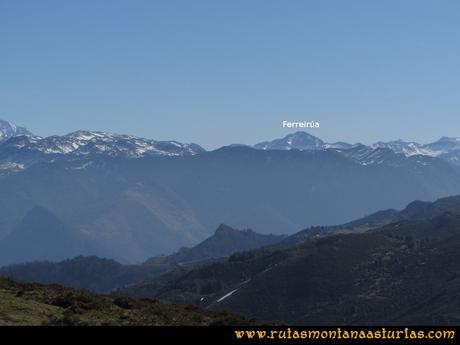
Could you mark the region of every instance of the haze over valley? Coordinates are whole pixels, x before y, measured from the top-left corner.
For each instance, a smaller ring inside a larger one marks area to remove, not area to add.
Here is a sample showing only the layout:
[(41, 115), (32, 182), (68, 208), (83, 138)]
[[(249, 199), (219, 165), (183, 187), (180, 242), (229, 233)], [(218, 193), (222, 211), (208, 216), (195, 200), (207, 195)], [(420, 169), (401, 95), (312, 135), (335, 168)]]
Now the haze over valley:
[(4, 121), (1, 128), (0, 157), (0, 188), (7, 197), (1, 200), (0, 247), (0, 263), (9, 264), (37, 260), (60, 260), (78, 255), (96, 255), (130, 263), (141, 262), (151, 256), (171, 253), (183, 246), (193, 246), (207, 238), (222, 223), (238, 228), (249, 228), (264, 234), (291, 234), (307, 226), (341, 224), (382, 209), (401, 208), (413, 200), (433, 201), (437, 198), (460, 193), (460, 170), (458, 166), (459, 140), (443, 138), (435, 143), (425, 145), (400, 142), (380, 143), (370, 146), (342, 143), (327, 143), (305, 132), (297, 132), (273, 141), (248, 146), (230, 145), (208, 152), (196, 144), (186, 144), (173, 141), (167, 142), (102, 132), (78, 131), (64, 136), (40, 137)]

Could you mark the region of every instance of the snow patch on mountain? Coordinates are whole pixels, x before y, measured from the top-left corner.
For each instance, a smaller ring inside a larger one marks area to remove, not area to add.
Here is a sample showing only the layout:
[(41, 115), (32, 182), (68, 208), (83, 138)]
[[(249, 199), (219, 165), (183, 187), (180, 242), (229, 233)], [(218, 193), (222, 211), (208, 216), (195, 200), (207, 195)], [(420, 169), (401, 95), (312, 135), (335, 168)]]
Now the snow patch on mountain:
[(304, 150), (319, 150), (324, 149), (325, 143), (320, 139), (316, 137), (305, 132), (300, 131), (288, 135), (281, 139), (276, 139), (272, 141), (268, 141), (259, 143), (253, 146), (254, 148), (264, 150), (289, 150), (293, 149)]
[(102, 132), (80, 131), (62, 136), (52, 136), (44, 138), (33, 137), (22, 138), (10, 143), (17, 148), (42, 153), (48, 155), (66, 155), (71, 154), (75, 156), (86, 156), (92, 154), (104, 154), (115, 157), (138, 158), (149, 155), (164, 156), (173, 156), (192, 155), (205, 151), (201, 147), (195, 144), (185, 144), (172, 141), (158, 141), (126, 135), (120, 135)]
[(387, 148), (391, 150), (396, 153), (402, 154), (407, 157), (414, 156), (412, 155), (417, 155), (436, 156), (436, 152), (427, 148), (422, 145), (415, 142), (408, 142), (401, 140), (395, 140), (397, 141), (383, 142), (378, 142), (372, 145), (373, 148)]
[[(79, 131), (61, 136), (38, 137), (31, 134), (23, 135), (14, 135), (14, 133), (23, 133), (25, 132), (3, 121), (2, 126), (4, 136), (8, 138), (0, 142), (0, 171), (20, 171), (38, 162), (52, 162), (59, 157), (71, 160), (88, 157), (90, 159), (97, 156), (118, 157), (133, 159), (150, 156), (184, 156), (193, 155), (206, 151), (197, 144), (186, 144), (175, 141), (159, 141), (132, 136), (94, 131)], [(79, 169), (83, 169), (90, 165), (81, 165)]]
[(226, 299), (232, 295), (237, 291), (238, 291), (238, 289), (234, 289), (236, 290), (233, 290), (223, 296), (216, 301), (218, 303), (219, 303)]

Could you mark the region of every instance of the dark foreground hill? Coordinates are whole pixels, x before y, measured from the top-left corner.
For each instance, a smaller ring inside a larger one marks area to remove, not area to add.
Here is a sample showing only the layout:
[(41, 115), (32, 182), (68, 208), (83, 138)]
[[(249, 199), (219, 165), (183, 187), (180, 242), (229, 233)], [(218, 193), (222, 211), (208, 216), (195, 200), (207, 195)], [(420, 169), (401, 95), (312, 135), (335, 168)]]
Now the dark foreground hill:
[(5, 279), (0, 279), (0, 325), (228, 325), (235, 324), (242, 325), (250, 323), (248, 319), (226, 313), (219, 313), (207, 311), (191, 306), (164, 304), (154, 300), (135, 300), (130, 298), (101, 295), (82, 290), (64, 288), (58, 285), (45, 286), (37, 284), (24, 284)]
[[(354, 325), (377, 324), (409, 324), (460, 325), (460, 232), (460, 223), (448, 217), (445, 224), (442, 219), (431, 222), (431, 231), (438, 231), (436, 224), (442, 227), (451, 227), (449, 235), (440, 239), (415, 239), (410, 236), (399, 237), (393, 234), (379, 233), (345, 234), (333, 235), (307, 241), (299, 245), (285, 249), (270, 248), (234, 254), (227, 260), (189, 269), (183, 267), (175, 271), (124, 289), (120, 293), (134, 296), (153, 297), (174, 302), (191, 303), (213, 310), (223, 310), (240, 313), (262, 320), (300, 324), (343, 324)], [(412, 224), (417, 227), (418, 220)]]

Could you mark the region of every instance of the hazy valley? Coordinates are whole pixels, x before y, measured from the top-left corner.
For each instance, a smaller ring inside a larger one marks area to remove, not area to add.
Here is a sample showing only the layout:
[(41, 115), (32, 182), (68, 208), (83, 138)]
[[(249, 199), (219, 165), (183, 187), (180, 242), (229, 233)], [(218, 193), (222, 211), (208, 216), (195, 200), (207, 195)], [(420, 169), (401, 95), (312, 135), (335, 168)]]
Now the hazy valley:
[[(454, 145), (438, 146), (427, 154), (404, 154), (381, 144), (377, 147), (341, 143), (327, 144), (303, 132), (284, 138), (273, 150), (269, 144), (246, 146), (229, 146), (208, 152), (196, 145), (157, 141), (107, 133), (82, 131), (59, 137), (41, 138), (8, 128), (0, 144), (0, 163), (1, 167), (0, 190), (9, 197), (0, 199), (0, 248), (5, 248), (0, 255), (0, 265), (37, 260), (60, 260), (78, 255), (97, 255), (128, 263), (142, 262), (151, 256), (171, 253), (183, 246), (193, 246), (211, 235), (221, 223), (237, 228), (250, 228), (259, 233), (290, 234), (310, 225), (327, 226), (344, 223), (382, 209), (403, 207), (413, 200), (431, 201), (442, 196), (460, 194), (460, 168), (432, 152), (456, 154), (458, 147)], [(54, 245), (56, 241), (62, 243), (62, 249)]]

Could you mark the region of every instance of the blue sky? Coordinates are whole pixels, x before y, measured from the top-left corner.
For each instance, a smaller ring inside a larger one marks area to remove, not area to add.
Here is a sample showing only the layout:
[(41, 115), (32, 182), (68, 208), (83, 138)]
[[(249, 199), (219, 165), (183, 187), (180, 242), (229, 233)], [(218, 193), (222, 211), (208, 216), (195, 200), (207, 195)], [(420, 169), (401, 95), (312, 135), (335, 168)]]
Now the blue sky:
[(341, 140), (366, 143), (400, 138), (428, 142), (443, 135), (460, 137), (460, 2), (456, 0), (307, 1), (285, 0), (203, 1), (84, 0), (72, 1), (0, 0), (0, 117), (25, 126), (40, 135), (62, 134), (79, 129), (105, 130), (154, 138), (196, 142), (210, 149), (231, 143), (252, 143), (285, 135), (290, 131), (281, 127), (281, 120), (317, 120), (322, 126), (309, 132), (329, 141)]

